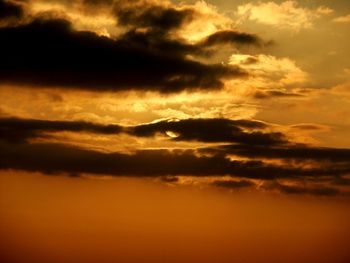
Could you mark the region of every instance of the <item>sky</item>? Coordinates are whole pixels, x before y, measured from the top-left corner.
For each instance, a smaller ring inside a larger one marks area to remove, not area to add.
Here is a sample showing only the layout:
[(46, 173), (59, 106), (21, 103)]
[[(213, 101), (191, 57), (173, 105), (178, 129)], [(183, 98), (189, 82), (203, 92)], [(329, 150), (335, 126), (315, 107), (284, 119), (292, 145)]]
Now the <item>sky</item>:
[(350, 261), (348, 246), (350, 231), (350, 106), (350, 4), (348, 0), (216, 0), (198, 1), (138, 0), (0, 0), (0, 231), (0, 260), (5, 263), (122, 262), (304, 262), (345, 263)]

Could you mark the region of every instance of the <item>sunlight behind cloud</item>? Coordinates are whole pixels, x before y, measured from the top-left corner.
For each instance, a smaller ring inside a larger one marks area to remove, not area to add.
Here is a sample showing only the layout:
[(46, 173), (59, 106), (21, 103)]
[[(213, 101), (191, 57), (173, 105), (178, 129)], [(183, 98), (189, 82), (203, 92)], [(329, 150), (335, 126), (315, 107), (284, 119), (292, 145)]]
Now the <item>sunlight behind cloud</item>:
[(347, 15), (338, 17), (334, 19), (333, 18), (333, 22), (340, 23), (350, 23), (350, 14)]
[(257, 4), (249, 3), (238, 6), (237, 10), (237, 14), (242, 17), (242, 19), (252, 20), (263, 24), (270, 25), (280, 28), (290, 29), (294, 31), (298, 31), (302, 29), (312, 28), (314, 20), (324, 15), (332, 14), (333, 10), (329, 7), (321, 6), (316, 9), (311, 9), (304, 7), (300, 7), (296, 1), (285, 1), (280, 4), (273, 2), (258, 2)]
[[(260, 89), (283, 88), (293, 85), (299, 84), (303, 83), (307, 81), (308, 77), (307, 73), (297, 66), (295, 61), (288, 58), (279, 58), (269, 55), (260, 54), (258, 55), (252, 55), (234, 54), (230, 57), (229, 64), (234, 65), (238, 65), (249, 72), (250, 72), (251, 76), (247, 81), (241, 82), (241, 85), (248, 87), (260, 88)], [(233, 83), (237, 83), (235, 80)]]

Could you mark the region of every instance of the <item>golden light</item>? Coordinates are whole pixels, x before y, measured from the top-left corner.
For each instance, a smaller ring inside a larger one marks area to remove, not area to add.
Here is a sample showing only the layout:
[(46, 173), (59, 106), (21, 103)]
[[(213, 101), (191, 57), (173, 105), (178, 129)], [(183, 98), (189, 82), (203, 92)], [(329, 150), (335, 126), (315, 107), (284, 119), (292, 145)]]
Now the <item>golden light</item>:
[(167, 133), (165, 134), (172, 138), (176, 138), (180, 136), (180, 134), (172, 131), (168, 131), (164, 132)]

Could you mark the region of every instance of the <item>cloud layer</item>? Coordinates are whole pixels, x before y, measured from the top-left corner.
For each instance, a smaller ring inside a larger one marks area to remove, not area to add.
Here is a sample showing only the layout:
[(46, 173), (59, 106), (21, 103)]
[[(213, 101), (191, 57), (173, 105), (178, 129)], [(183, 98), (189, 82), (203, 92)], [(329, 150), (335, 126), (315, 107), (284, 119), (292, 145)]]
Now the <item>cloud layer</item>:
[[(213, 176), (252, 179), (257, 179), (265, 181), (272, 181), (289, 179), (294, 181), (295, 186), (284, 186), (280, 183), (264, 188), (278, 190), (282, 192), (321, 195), (332, 195), (341, 194), (339, 189), (325, 185), (320, 188), (312, 185), (305, 189), (299, 185), (300, 180), (310, 182), (315, 181), (321, 183), (325, 180), (329, 182), (338, 178), (338, 184), (346, 182), (345, 176), (350, 173), (350, 149), (320, 148), (304, 145), (299, 145), (287, 140), (284, 134), (267, 131), (268, 124), (251, 120), (203, 119), (196, 119), (165, 121), (135, 126), (105, 125), (83, 122), (32, 120), (9, 118), (2, 118), (0, 124), (1, 169), (16, 169), (30, 171), (37, 171), (50, 174), (64, 173), (69, 174), (78, 174), (83, 173), (99, 175), (161, 177), (176, 176), (187, 176), (204, 177)], [(105, 152), (62, 143), (50, 143), (50, 134), (67, 131), (78, 133), (88, 133), (101, 134), (107, 136), (125, 133), (138, 138), (149, 137), (156, 139), (157, 134), (161, 133), (165, 137), (168, 131), (177, 135), (168, 137), (168, 140), (179, 141), (195, 141), (211, 143), (216, 142), (218, 146), (208, 145), (207, 147), (177, 150), (164, 148), (154, 149), (134, 149), (131, 153), (115, 152)], [(249, 181), (235, 182), (218, 180), (211, 183), (215, 186), (229, 188), (256, 187), (255, 183)], [(46, 142), (37, 142), (32, 139), (46, 138)]]

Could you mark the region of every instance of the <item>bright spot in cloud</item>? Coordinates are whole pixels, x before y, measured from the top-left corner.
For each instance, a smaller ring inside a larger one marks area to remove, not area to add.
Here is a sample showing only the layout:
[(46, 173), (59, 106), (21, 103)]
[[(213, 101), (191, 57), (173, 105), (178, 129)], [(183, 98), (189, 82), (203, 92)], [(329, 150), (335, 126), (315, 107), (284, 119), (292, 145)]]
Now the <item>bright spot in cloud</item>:
[(180, 134), (172, 131), (168, 131), (164, 132), (167, 133), (165, 134), (172, 138), (176, 138), (180, 136)]

